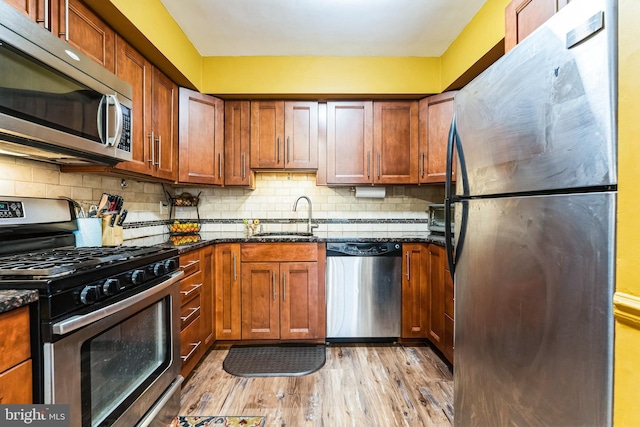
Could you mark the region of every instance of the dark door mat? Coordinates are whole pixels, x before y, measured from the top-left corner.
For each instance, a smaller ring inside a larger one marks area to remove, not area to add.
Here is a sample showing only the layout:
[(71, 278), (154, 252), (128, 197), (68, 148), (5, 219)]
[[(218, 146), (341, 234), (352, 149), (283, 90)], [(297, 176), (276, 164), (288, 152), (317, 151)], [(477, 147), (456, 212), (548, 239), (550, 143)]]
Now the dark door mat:
[(223, 369), (230, 374), (245, 377), (294, 376), (303, 376), (319, 370), (326, 362), (325, 345), (257, 345), (237, 346), (233, 345), (230, 349), (223, 363)]

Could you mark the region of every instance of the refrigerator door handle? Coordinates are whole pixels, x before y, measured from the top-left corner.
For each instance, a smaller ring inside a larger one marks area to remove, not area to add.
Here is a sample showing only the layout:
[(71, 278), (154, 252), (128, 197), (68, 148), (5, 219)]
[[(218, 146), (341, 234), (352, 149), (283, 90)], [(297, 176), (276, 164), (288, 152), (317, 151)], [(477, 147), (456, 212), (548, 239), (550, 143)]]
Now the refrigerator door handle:
[(456, 114), (454, 113), (448, 137), (446, 164), (445, 191), (445, 247), (450, 274), (453, 280), (455, 272), (455, 264), (462, 250), (468, 213), (466, 203), (460, 203), (462, 208), (461, 223), (459, 227), (459, 236), (457, 244), (457, 248), (454, 249), (451, 227), (453, 220), (451, 217), (451, 207), (452, 203), (458, 203), (462, 201), (460, 197), (452, 194), (452, 176), (454, 156), (454, 146), (457, 153), (459, 162), (458, 175), (458, 185), (462, 185), (463, 192), (463, 196), (468, 196), (469, 192), (468, 179), (464, 154), (459, 135), (457, 131)]
[(451, 229), (452, 221), (451, 214), (452, 192), (452, 177), (454, 142), (456, 130), (456, 119), (455, 112), (450, 127), (448, 138), (446, 163), (445, 184), (445, 249), (450, 273), (453, 281), (455, 271), (454, 256), (454, 250), (452, 242), (452, 237)]

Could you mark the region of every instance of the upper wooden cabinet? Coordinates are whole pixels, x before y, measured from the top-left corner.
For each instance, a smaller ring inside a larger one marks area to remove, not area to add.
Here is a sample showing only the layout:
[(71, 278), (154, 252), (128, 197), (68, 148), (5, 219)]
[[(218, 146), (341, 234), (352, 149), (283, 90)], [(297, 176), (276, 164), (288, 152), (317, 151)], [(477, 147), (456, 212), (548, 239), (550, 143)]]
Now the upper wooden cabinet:
[(505, 51), (508, 51), (514, 47), (563, 7), (567, 5), (571, 0), (513, 0), (507, 6), (505, 10)]
[(326, 166), (326, 184), (416, 184), (418, 180), (418, 101), (362, 101), (356, 102), (341, 101), (327, 103)]
[(250, 164), (252, 169), (295, 169), (312, 170), (317, 169), (318, 143), (318, 103), (302, 101), (252, 101), (251, 106), (251, 117), (250, 121), (251, 133), (251, 155)]
[[(454, 100), (456, 92), (448, 92), (422, 99), (419, 104), (420, 127), (419, 183), (444, 183), (446, 176), (446, 161), (448, 137), (454, 111)], [(452, 168), (452, 179), (455, 180), (456, 162), (454, 157)]]
[(369, 101), (359, 101), (355, 102), (343, 101), (327, 102), (326, 165), (326, 178), (327, 184), (362, 184), (371, 183), (372, 175), (373, 125), (373, 103)]
[(147, 61), (123, 39), (117, 38), (118, 45), (116, 74), (126, 80), (132, 85), (133, 93), (133, 116), (132, 127), (134, 132), (132, 161), (117, 164), (115, 169), (137, 172), (154, 177), (172, 181), (176, 180), (177, 156), (177, 107), (178, 87), (165, 75)]
[(418, 180), (418, 101), (412, 101), (375, 101), (374, 106), (374, 129), (373, 133), (374, 139), (374, 165), (373, 184), (416, 184)]
[(224, 171), (224, 186), (241, 186), (254, 187), (254, 174), (250, 167), (250, 101), (225, 101), (224, 106), (225, 110), (224, 117), (224, 160), (225, 164)]
[(10, 5), (14, 7), (45, 28), (50, 29), (51, 23), (49, 9), (49, 0), (4, 0)]
[(51, 4), (55, 3), (56, 17), (51, 28), (52, 32), (68, 42), (112, 72), (115, 72), (115, 31), (109, 27), (106, 23), (79, 0), (51, 0)]
[(179, 88), (180, 101), (179, 114), (179, 183), (224, 185), (224, 102), (220, 99), (184, 88)]

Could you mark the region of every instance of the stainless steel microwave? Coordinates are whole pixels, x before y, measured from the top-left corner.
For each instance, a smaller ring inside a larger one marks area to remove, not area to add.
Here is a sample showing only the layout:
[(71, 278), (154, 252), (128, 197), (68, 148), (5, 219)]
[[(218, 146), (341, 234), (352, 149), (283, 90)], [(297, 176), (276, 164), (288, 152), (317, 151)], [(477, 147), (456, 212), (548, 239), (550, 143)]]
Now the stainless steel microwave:
[(19, 156), (61, 164), (114, 164), (132, 159), (132, 89), (130, 85), (25, 16), (5, 2), (0, 2), (0, 154)]

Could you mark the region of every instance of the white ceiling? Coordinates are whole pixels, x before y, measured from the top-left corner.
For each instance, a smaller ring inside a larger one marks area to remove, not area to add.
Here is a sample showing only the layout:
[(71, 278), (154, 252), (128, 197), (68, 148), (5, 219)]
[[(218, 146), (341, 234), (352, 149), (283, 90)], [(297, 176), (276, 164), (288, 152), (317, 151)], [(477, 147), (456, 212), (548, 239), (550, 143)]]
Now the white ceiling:
[(487, 0), (160, 0), (202, 56), (440, 56)]

